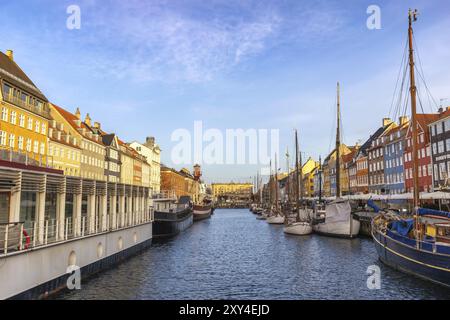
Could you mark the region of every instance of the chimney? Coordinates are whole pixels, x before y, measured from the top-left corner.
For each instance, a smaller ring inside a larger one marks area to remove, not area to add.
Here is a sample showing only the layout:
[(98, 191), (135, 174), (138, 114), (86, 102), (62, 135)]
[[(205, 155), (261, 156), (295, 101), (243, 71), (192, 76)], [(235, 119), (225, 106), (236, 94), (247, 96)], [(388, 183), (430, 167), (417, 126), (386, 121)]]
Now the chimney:
[(6, 51), (6, 55), (11, 61), (15, 61), (14, 60), (13, 50), (8, 50)]
[(89, 113), (87, 113), (85, 119), (84, 123), (85, 122), (88, 126), (91, 126), (91, 119), (89, 115)]
[(382, 125), (383, 127), (388, 125), (392, 123), (393, 121), (389, 118), (383, 118), (382, 123)]
[(81, 113), (78, 107), (77, 108), (75, 114), (76, 117), (79, 121), (81, 118)]
[(101, 128), (101, 124), (98, 122), (94, 122), (94, 128), (96, 128), (100, 130)]
[(153, 137), (148, 137), (147, 136), (146, 141), (145, 145), (150, 148), (154, 146), (155, 142), (155, 138)]
[(399, 125), (403, 125), (409, 122), (409, 118), (406, 116), (402, 116), (400, 117), (399, 118)]

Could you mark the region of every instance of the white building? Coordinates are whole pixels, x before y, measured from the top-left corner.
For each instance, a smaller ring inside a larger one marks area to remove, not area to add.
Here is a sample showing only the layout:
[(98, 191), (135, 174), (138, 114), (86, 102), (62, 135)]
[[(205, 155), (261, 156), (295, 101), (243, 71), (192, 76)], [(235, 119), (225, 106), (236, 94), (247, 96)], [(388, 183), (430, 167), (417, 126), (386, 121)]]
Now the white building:
[(140, 154), (145, 157), (147, 161), (150, 165), (150, 187), (153, 192), (160, 193), (160, 155), (161, 151), (159, 147), (155, 142), (155, 137), (146, 137), (146, 143), (142, 144), (136, 141), (130, 143), (130, 147), (134, 149)]

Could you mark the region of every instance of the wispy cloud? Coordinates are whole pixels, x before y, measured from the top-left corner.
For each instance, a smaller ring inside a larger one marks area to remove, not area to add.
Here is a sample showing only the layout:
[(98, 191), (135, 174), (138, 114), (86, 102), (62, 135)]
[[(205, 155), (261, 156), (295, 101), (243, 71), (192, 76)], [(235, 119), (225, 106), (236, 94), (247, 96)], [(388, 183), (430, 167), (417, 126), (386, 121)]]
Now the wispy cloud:
[[(194, 11), (191, 3), (189, 9), (180, 2), (169, 2), (113, 1), (114, 5), (103, 8), (95, 8), (96, 14), (92, 16), (85, 26), (93, 32), (89, 40), (98, 51), (99, 59), (94, 61), (86, 61), (90, 66), (99, 69), (101, 74), (108, 71), (118, 77), (131, 75), (134, 79), (140, 81), (153, 80), (201, 82), (211, 80), (222, 72), (226, 72), (246, 59), (263, 51), (269, 39), (277, 33), (281, 19), (277, 12), (270, 9), (238, 8), (225, 19), (210, 14), (209, 4)], [(111, 46), (111, 51), (105, 51), (105, 42)], [(117, 55), (117, 50), (122, 50), (124, 55)], [(248, 10), (243, 12), (239, 9)]]

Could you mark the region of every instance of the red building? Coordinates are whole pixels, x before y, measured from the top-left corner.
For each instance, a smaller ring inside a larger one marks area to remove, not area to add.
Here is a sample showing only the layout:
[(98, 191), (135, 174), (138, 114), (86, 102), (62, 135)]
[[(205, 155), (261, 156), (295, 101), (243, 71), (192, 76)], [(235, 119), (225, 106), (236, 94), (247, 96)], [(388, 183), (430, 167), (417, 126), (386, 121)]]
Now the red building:
[[(431, 192), (433, 182), (432, 175), (433, 173), (432, 166), (431, 147), (429, 129), (428, 125), (437, 120), (439, 114), (417, 114), (418, 150), (418, 166), (419, 188), (420, 192)], [(406, 143), (404, 153), (405, 186), (406, 192), (413, 192), (413, 174), (412, 151), (412, 126), (410, 126), (406, 135)]]

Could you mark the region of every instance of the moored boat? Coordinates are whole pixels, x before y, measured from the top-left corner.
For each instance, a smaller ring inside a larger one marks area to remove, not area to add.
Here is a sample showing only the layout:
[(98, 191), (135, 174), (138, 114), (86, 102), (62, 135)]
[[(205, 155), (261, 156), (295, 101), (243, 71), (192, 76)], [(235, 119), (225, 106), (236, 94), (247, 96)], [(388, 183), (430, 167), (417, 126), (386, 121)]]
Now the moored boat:
[(372, 236), (380, 261), (389, 266), (398, 270), (421, 278), (450, 288), (450, 212), (420, 208), (419, 169), (418, 124), (416, 110), (416, 89), (414, 71), (414, 59), (412, 22), (417, 20), (417, 9), (408, 13), (409, 26), (408, 31), (409, 55), (410, 87), (412, 130), (411, 147), (412, 145), (413, 202), (414, 211), (406, 217), (399, 216), (395, 211), (388, 209), (383, 210), (375, 209), (380, 213), (372, 220)]
[[(285, 225), (284, 230), (283, 228), (284, 233), (295, 235), (307, 235), (312, 233), (311, 219), (308, 212), (306, 210), (308, 209), (300, 209), (300, 203), (299, 199), (302, 198), (303, 192), (302, 175), (301, 166), (302, 168), (301, 153), (300, 156), (300, 164), (299, 161), (299, 154), (297, 130), (295, 132), (295, 145), (296, 149), (295, 164), (296, 168), (295, 175), (296, 176), (295, 183), (295, 190), (296, 204), (295, 208), (296, 214), (295, 221), (289, 223), (289, 216), (287, 211), (285, 214), (285, 219), (284, 221)], [(300, 187), (302, 188), (300, 193)]]
[(358, 236), (360, 228), (360, 221), (352, 214), (352, 210), (349, 201), (341, 198), (341, 181), (340, 177), (341, 173), (341, 163), (340, 159), (341, 143), (341, 138), (340, 127), (341, 123), (340, 118), (340, 100), (339, 81), (337, 84), (337, 116), (336, 139), (335, 153), (336, 161), (335, 167), (336, 177), (336, 200), (330, 203), (325, 205), (325, 218), (315, 222), (313, 225), (314, 232), (323, 235), (335, 237), (349, 238), (353, 238)]
[[(387, 211), (382, 213), (375, 218), (372, 223), (372, 235), (379, 258), (383, 263), (393, 268), (398, 270), (444, 286), (450, 287), (450, 213), (427, 209), (418, 209), (417, 215), (419, 219), (411, 218), (401, 218), (394, 213)], [(415, 231), (415, 224), (418, 229)]]
[(190, 197), (182, 196), (178, 202), (173, 199), (154, 199), (154, 211), (153, 238), (170, 237), (174, 236), (190, 227), (193, 223), (193, 217), (192, 202), (190, 201)]
[(295, 235), (307, 235), (312, 233), (312, 227), (310, 223), (301, 221), (299, 222), (294, 222), (287, 225), (283, 229), (285, 233)]
[(199, 221), (205, 219), (207, 219), (211, 217), (211, 210), (212, 212), (211, 206), (210, 204), (198, 205), (193, 204), (193, 221)]
[(313, 224), (313, 228), (314, 232), (322, 235), (329, 236), (347, 238), (353, 238), (358, 236), (360, 228), (360, 222), (354, 217), (352, 213), (350, 204), (348, 200), (338, 199), (333, 202), (327, 205), (325, 209), (325, 219), (321, 222)]

